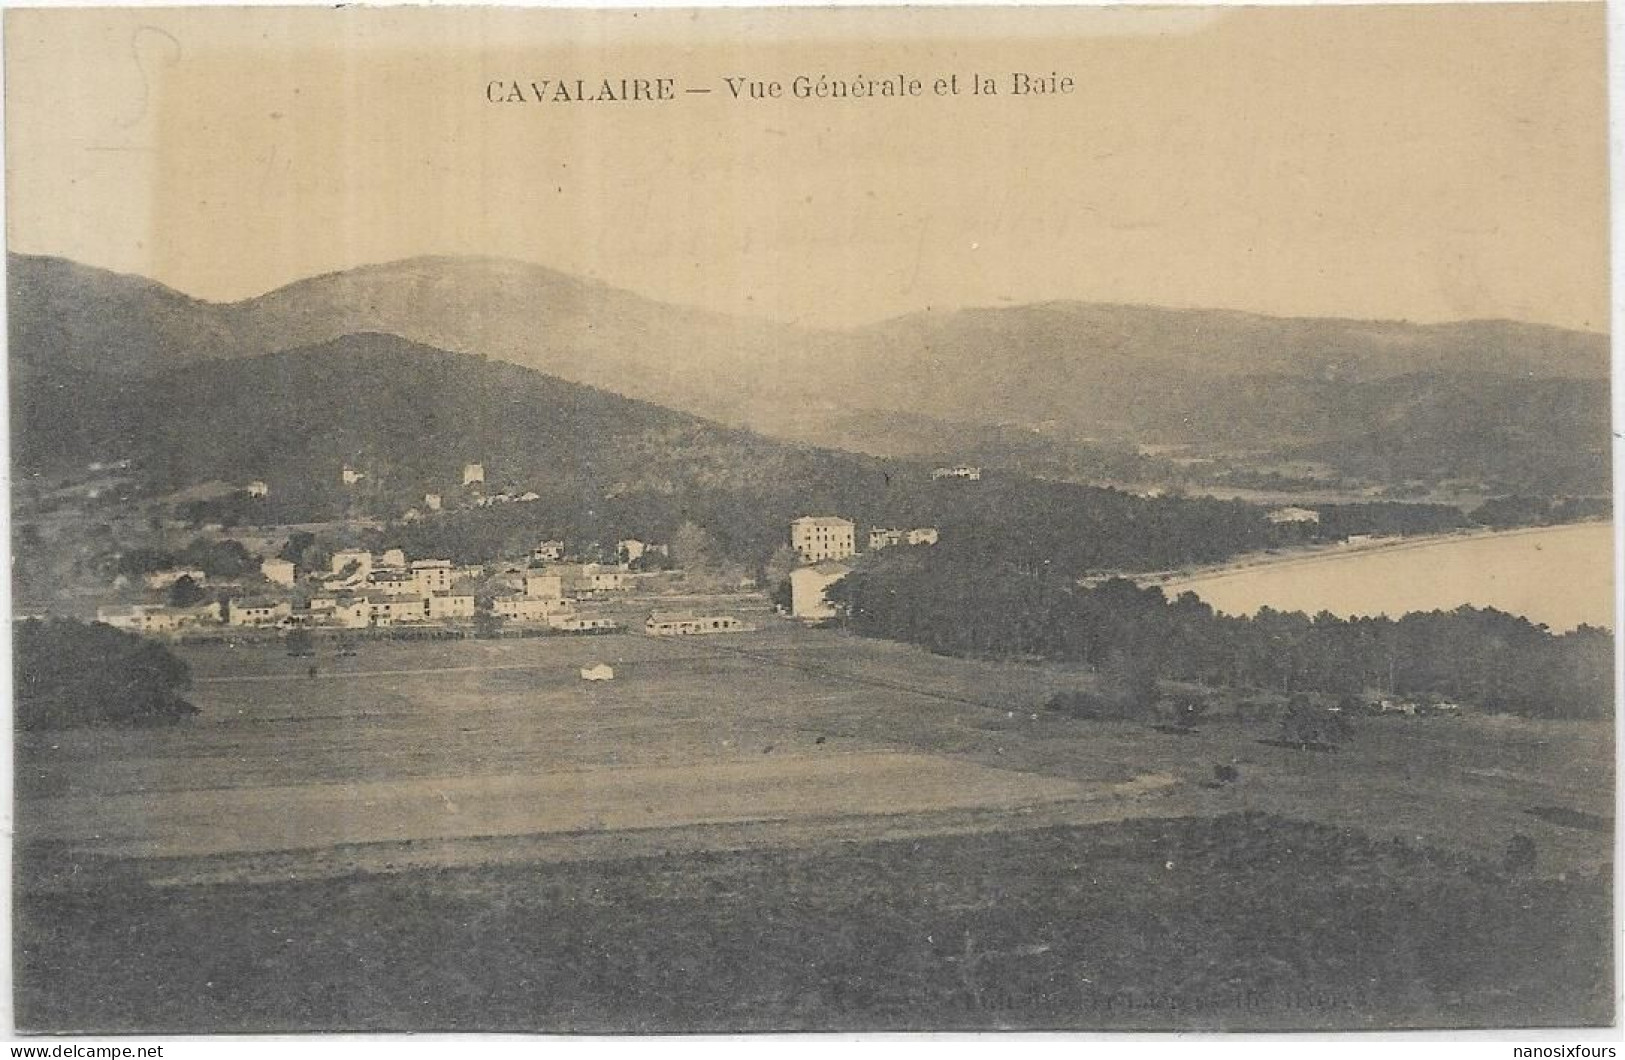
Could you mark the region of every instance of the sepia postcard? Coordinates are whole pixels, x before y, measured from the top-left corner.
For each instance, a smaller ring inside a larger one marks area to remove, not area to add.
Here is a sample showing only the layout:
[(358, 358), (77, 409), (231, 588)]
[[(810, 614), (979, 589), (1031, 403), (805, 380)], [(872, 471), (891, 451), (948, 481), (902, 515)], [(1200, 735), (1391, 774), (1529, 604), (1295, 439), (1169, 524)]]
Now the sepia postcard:
[(14, 780), (12, 983), (16, 1033), (1076, 1031), (1368, 1031), (1613, 1025), (1615, 728), (1606, 7), (1598, 2), (1400, 6), (625, 9), (274, 7), (8, 9), (4, 61)]

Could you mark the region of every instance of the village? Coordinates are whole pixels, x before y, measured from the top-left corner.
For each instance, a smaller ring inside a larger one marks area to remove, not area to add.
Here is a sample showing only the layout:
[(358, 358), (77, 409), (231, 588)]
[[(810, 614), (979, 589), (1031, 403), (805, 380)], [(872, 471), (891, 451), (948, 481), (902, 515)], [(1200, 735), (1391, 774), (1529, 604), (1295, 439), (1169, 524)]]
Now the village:
[[(174, 640), (206, 643), (286, 638), (291, 654), (308, 654), (316, 638), (337, 639), (348, 649), (363, 634), (394, 639), (607, 634), (638, 631), (655, 637), (750, 632), (765, 615), (817, 624), (838, 617), (826, 591), (850, 572), (860, 551), (857, 525), (841, 516), (814, 514), (792, 520), (785, 539), (795, 558), (779, 603), (772, 602), (774, 588), (745, 577), (722, 589), (690, 585), (666, 543), (624, 537), (610, 547), (552, 537), (536, 541), (529, 551), (494, 563), (461, 565), (448, 558), (410, 554), (402, 547), (335, 549), (314, 564), (287, 557), (290, 528), (278, 540), (276, 527), (245, 535), (262, 543), (256, 569), (238, 577), (216, 578), (199, 566), (171, 565), (114, 580), (126, 599), (96, 607), (96, 620), (117, 629)], [(484, 465), (468, 463), (457, 494), (428, 493), (403, 516), (408, 524), (460, 507), (482, 508), (535, 501), (535, 492), (486, 492)], [(872, 527), (866, 534), (866, 551), (937, 544), (937, 527)], [(934, 479), (980, 480), (980, 468), (961, 466), (934, 470)], [(345, 488), (359, 487), (367, 473), (345, 463), (339, 474)], [(257, 479), (239, 488), (249, 498), (266, 498), (270, 486)]]

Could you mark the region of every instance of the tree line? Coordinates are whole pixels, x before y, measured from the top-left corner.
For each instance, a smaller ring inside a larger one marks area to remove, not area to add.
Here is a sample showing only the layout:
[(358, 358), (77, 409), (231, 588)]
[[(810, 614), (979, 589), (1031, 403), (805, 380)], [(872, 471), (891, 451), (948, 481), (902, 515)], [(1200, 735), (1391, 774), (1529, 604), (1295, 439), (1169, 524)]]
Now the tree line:
[(966, 563), (950, 549), (911, 549), (877, 556), (831, 588), (829, 596), (844, 607), (850, 628), (863, 634), (905, 641), (948, 654), (1078, 661), (1116, 673), (1284, 694), (1315, 692), (1336, 696), (1441, 697), (1487, 710), (1553, 717), (1608, 717), (1612, 711), (1612, 638), (1608, 631), (1587, 627), (1559, 635), (1520, 617), (1491, 609), (1464, 607), (1452, 611), (1407, 614), (1401, 618), (1353, 618), (1262, 610), (1253, 617), (1222, 616), (1190, 592), (1169, 600), (1162, 591), (1115, 578), (1085, 589), (1060, 578), (991, 562)]

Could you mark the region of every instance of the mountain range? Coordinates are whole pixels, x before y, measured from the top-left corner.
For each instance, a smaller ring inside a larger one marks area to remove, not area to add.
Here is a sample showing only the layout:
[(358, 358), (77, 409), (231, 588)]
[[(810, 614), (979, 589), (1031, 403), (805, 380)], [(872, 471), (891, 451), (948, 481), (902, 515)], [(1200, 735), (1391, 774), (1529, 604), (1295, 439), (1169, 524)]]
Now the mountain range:
[(1436, 324), (1272, 317), (1240, 312), (1070, 302), (912, 314), (851, 330), (816, 330), (674, 306), (542, 267), (500, 259), (425, 257), (316, 276), (237, 303), (206, 303), (150, 281), (53, 258), (12, 254), (8, 275), (12, 384), (27, 402), (44, 385), (71, 392), (166, 377), (183, 387), (195, 377), (173, 373), (295, 349), (318, 350), (348, 336), (374, 332), (457, 354), (476, 355), (768, 435), (884, 456), (1010, 459), (1106, 478), (1157, 474), (1138, 446), (1180, 446), (1271, 461), (1316, 460), (1373, 481), (1467, 479), (1492, 489), (1595, 492), (1607, 489), (1609, 342), (1605, 335), (1506, 321)]

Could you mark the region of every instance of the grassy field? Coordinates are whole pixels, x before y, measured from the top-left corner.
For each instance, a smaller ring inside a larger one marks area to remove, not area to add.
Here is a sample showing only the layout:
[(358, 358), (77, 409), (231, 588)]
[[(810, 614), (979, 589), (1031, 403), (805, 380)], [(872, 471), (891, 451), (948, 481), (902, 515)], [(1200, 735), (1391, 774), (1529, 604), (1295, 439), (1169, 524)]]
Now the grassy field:
[[(1272, 724), (1219, 722), (1187, 735), (1046, 714), (1048, 695), (1092, 680), (1065, 668), (957, 660), (827, 632), (775, 628), (754, 634), (664, 641), (634, 636), (366, 645), (357, 657), (296, 660), (267, 648), (187, 648), (200, 716), (171, 728), (18, 734), (18, 1022), (32, 1028), (223, 1030), (288, 1028), (681, 1029), (955, 1026), (1363, 1026), (1594, 1022), (1609, 1018), (1608, 881), (1611, 871), (1612, 743), (1608, 726), (1495, 718), (1363, 719), (1346, 747), (1327, 755), (1268, 745)], [(1537, 867), (1508, 876), (1497, 868), (1509, 838), (1534, 839)], [(613, 683), (583, 683), (576, 670), (602, 660), (617, 669)], [(1220, 763), (1240, 771), (1234, 784), (1211, 782)]]

